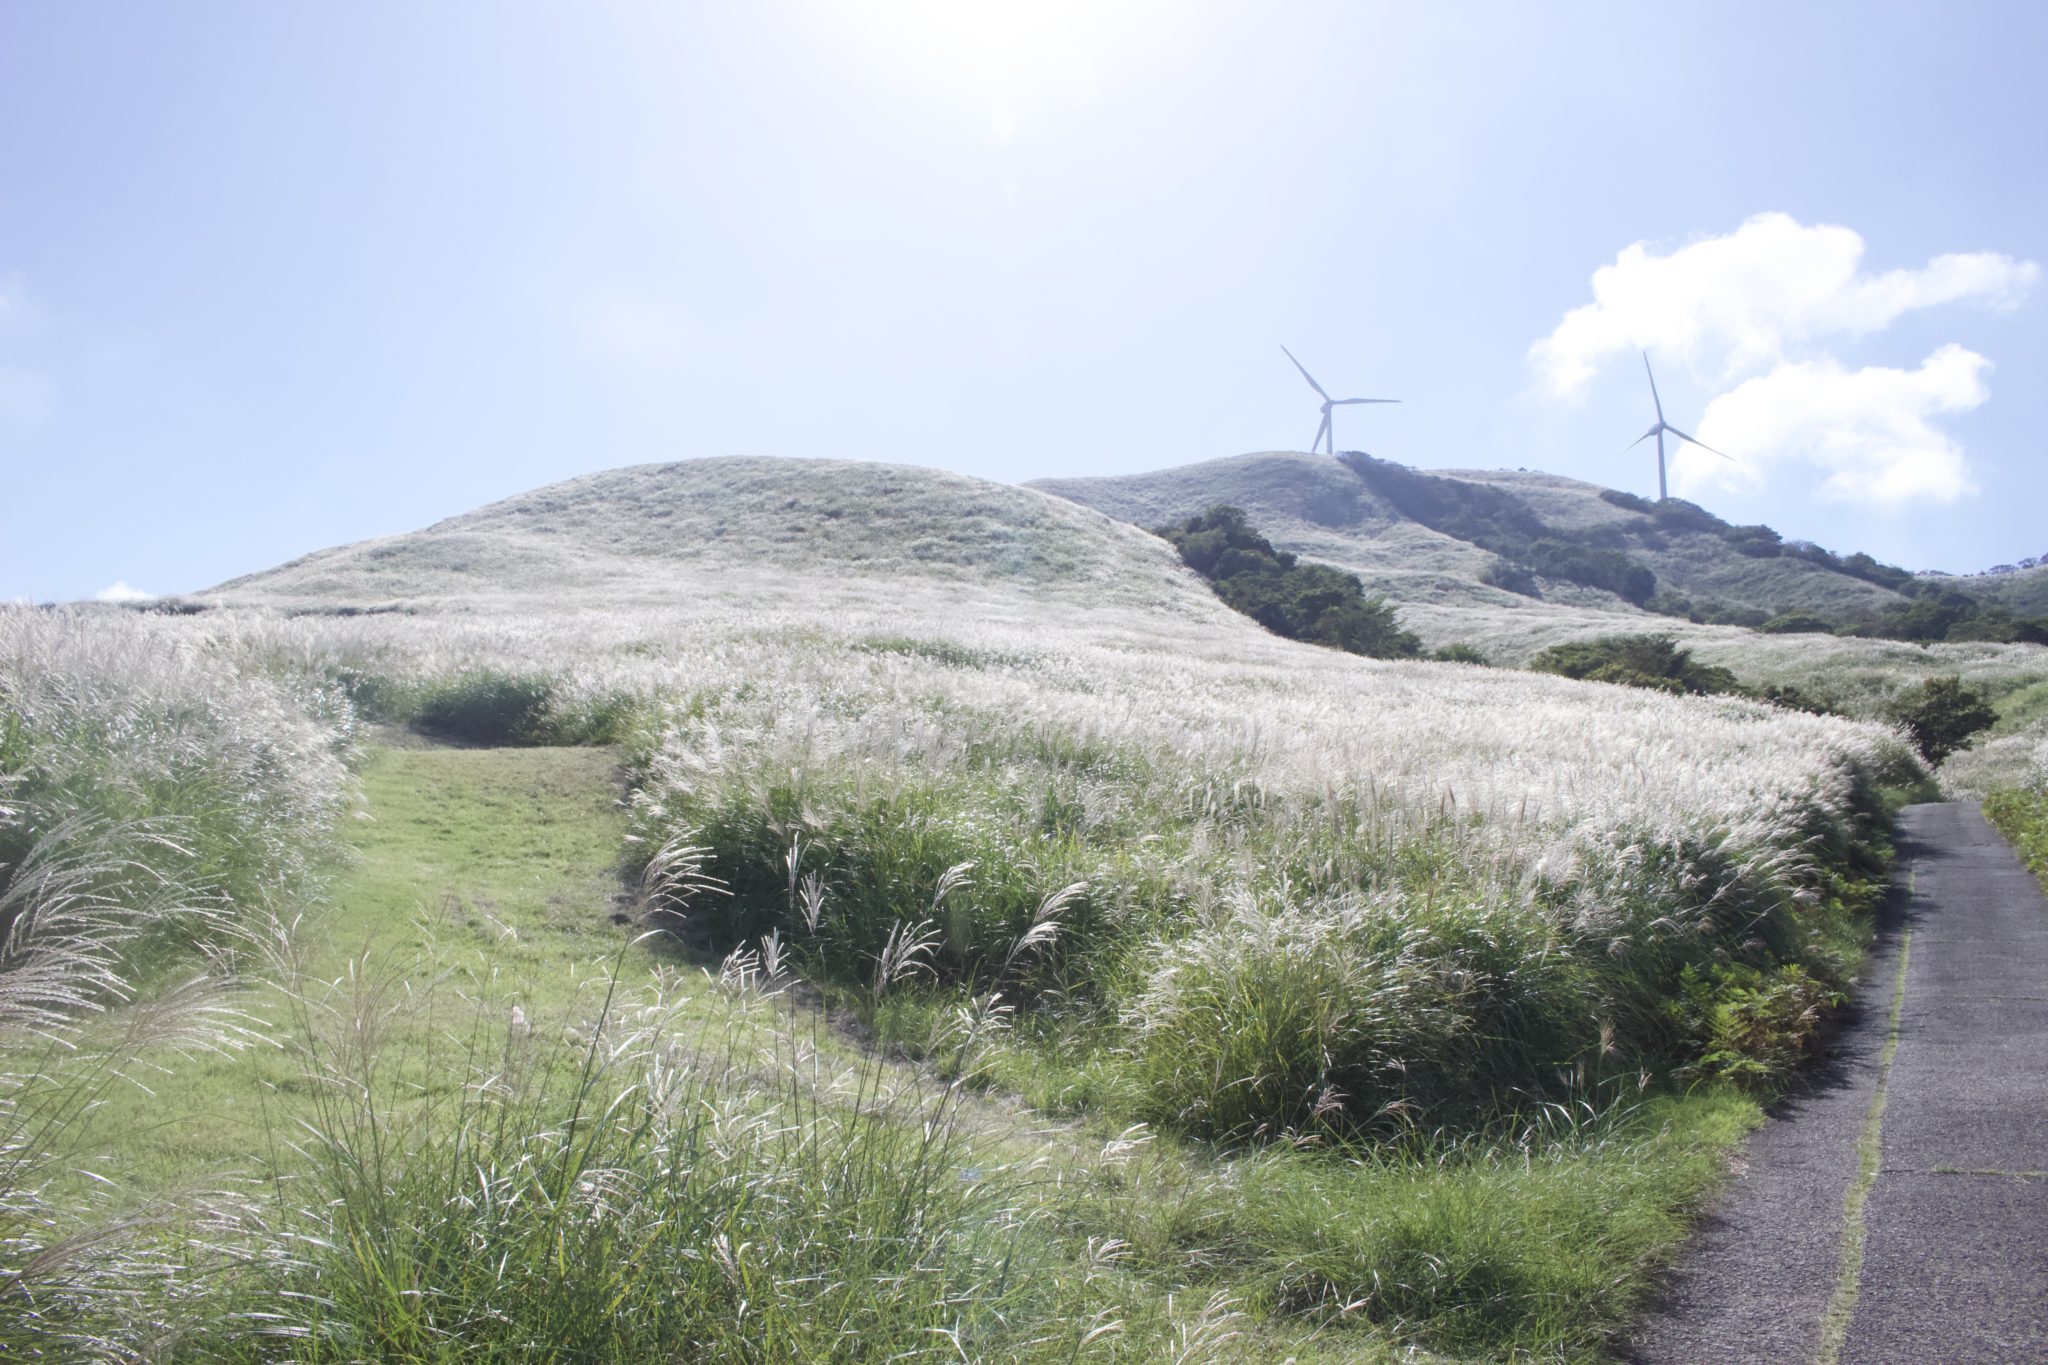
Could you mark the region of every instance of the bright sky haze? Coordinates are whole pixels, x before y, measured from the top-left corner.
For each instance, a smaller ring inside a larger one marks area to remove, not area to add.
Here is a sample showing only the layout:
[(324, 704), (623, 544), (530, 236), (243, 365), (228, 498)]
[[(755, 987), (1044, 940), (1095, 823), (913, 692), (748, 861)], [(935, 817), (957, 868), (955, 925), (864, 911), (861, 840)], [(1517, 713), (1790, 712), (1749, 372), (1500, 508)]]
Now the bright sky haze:
[(1649, 351), (1669, 421), (1736, 459), (1683, 448), (1671, 488), (1725, 517), (1913, 567), (1969, 571), (2048, 551), (2048, 201), (2047, 9), (2033, 4), (1261, 4), (1187, 0), (661, 4), (0, 4), (0, 599), (190, 592), (324, 546), (410, 529), (545, 482), (626, 464), (736, 453), (904, 461), (1003, 480), (1140, 471), (1311, 442), (1318, 402), (1279, 350), (1288, 345), (1332, 394), (1404, 400), (1337, 410), (1337, 444), (1425, 468), (1530, 467), (1654, 496), (1653, 411), (1640, 352)]

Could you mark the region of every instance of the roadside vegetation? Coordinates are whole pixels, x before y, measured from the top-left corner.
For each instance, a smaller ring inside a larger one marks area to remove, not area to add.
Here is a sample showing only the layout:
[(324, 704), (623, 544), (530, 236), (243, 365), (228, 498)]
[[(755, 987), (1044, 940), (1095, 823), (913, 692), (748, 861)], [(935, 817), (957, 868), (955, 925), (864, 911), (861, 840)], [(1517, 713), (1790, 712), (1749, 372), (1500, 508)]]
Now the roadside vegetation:
[[(1074, 515), (1064, 587), (986, 579), (963, 549), (931, 575), (724, 576), (702, 602), (557, 614), (509, 599), (472, 613), (0, 611), (0, 931), (4, 1108), (0, 1335), (8, 1357), (270, 1361), (643, 1360), (661, 1352), (754, 1360), (1600, 1360), (1744, 1132), (1855, 973), (1887, 857), (1882, 791), (1923, 775), (1896, 730), (1724, 697), (1585, 688), (1563, 678), (1308, 650), (1251, 627), (1148, 542)], [(114, 830), (109, 855), (66, 853), (85, 828)]]
[(1376, 492), (1414, 521), (1490, 551), (1497, 557), (1482, 581), (1510, 592), (1535, 596), (1539, 576), (1603, 590), (1639, 607), (1651, 601), (1658, 588), (1655, 572), (1628, 553), (1621, 537), (1579, 535), (1548, 524), (1521, 499), (1500, 489), (1427, 473), (1357, 452), (1346, 452), (1338, 458)]
[(2048, 743), (2042, 743), (2033, 752), (2030, 778), (2022, 785), (1998, 789), (1986, 795), (1983, 801), (1984, 814), (2012, 844), (2029, 869), (2048, 887)]

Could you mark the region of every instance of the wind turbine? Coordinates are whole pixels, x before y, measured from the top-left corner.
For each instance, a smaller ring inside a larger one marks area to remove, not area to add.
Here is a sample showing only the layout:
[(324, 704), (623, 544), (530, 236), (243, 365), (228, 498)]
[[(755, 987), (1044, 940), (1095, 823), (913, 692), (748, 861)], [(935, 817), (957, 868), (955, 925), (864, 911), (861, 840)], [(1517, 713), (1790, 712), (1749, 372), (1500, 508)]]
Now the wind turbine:
[(1283, 345), (1283, 351), (1322, 400), (1321, 407), (1321, 423), (1309, 451), (1314, 452), (1318, 443), (1324, 442), (1327, 436), (1328, 453), (1335, 455), (1332, 410), (1334, 406), (1375, 403), (1397, 403), (1402, 400), (1353, 398), (1334, 401), (1313, 378), (1297, 358)]
[(1667, 431), (1676, 437), (1733, 462), (1733, 457), (1709, 446), (1665, 421), (1646, 350), (1643, 355), (1658, 419), (1657, 423), (1630, 445), (1629, 450), (1653, 436), (1657, 438), (1657, 447), (1660, 502), (1668, 499), (1666, 481), (1664, 435)]

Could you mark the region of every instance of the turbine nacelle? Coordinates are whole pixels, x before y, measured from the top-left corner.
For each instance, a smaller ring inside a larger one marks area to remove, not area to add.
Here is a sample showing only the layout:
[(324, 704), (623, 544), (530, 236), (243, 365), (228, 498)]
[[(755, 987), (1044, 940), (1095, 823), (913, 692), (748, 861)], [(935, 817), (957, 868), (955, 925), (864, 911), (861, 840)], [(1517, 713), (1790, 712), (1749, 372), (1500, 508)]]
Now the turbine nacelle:
[(1660, 501), (1668, 500), (1664, 443), (1663, 436), (1666, 431), (1683, 442), (1689, 443), (1732, 462), (1736, 462), (1733, 457), (1710, 446), (1665, 421), (1648, 356), (1644, 350), (1643, 357), (1658, 419), (1656, 423), (1626, 448), (1631, 449), (1654, 436), (1657, 442), (1659, 493)]
[(1335, 455), (1332, 411), (1335, 406), (1360, 404), (1397, 403), (1401, 400), (1366, 398), (1333, 399), (1283, 344), (1282, 349), (1309, 385), (1321, 399), (1321, 422), (1308, 450), (1313, 453), (1319, 444), (1326, 444), (1328, 453)]

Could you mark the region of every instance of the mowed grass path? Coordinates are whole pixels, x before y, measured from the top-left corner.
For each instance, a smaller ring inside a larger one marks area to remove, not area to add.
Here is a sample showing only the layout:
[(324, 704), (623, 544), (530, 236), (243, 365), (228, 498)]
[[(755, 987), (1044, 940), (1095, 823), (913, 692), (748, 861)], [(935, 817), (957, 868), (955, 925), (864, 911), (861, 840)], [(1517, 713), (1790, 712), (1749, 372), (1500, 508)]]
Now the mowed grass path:
[[(384, 1045), (389, 1070), (433, 1072), (432, 1060), (459, 1046), (476, 1003), (546, 1018), (570, 1014), (615, 965), (630, 982), (648, 971), (646, 954), (620, 952), (634, 930), (613, 920), (621, 910), (618, 865), (625, 823), (610, 750), (559, 748), (483, 749), (373, 748), (359, 770), (362, 805), (342, 831), (347, 848), (327, 904), (308, 911), (293, 935), (308, 998), (340, 1000), (365, 991), (386, 996)], [(145, 1194), (233, 1175), (269, 1174), (294, 1162), (279, 1144), (293, 1140), (312, 1111), (304, 1069), (288, 1052), (296, 1008), (283, 991), (265, 987), (241, 1003), (256, 1041), (237, 1053), (181, 1059), (165, 1074), (136, 1071), (137, 1086), (115, 1088), (95, 1122), (96, 1172)], [(465, 1073), (457, 1055), (442, 1070), (449, 1084), (459, 1084)]]
[[(617, 868), (625, 822), (613, 776), (616, 760), (609, 749), (571, 748), (457, 749), (435, 747), (376, 750), (360, 773), (366, 805), (345, 835), (354, 857), (337, 885), (332, 909), (306, 929), (308, 968), (329, 978), (366, 950), (414, 955), (421, 951), (488, 947), (498, 969), (515, 977), (617, 949), (628, 931), (610, 918), (619, 909)], [(545, 978), (527, 978), (525, 988), (546, 990)]]

